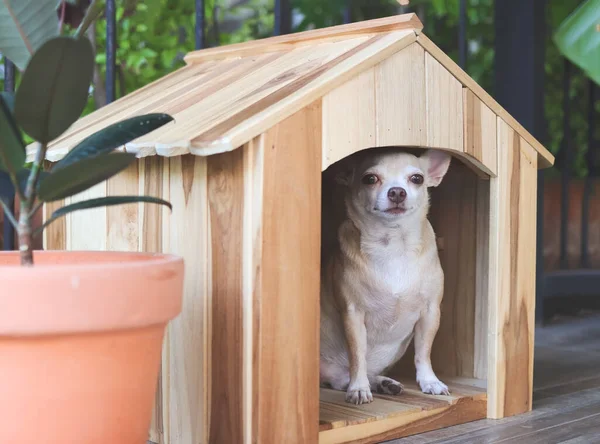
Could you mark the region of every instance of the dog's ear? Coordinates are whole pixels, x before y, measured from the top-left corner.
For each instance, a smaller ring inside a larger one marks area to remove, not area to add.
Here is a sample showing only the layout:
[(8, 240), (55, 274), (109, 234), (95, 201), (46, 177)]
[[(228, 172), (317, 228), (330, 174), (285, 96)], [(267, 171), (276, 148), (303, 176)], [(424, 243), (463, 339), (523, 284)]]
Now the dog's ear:
[(333, 180), (336, 184), (341, 185), (345, 187), (350, 187), (353, 182), (354, 178), (355, 170), (355, 164), (352, 160), (348, 158), (344, 158), (332, 166), (331, 176)]
[(439, 150), (430, 149), (425, 154), (421, 156), (422, 165), (426, 172), (427, 177), (426, 184), (429, 187), (437, 187), (441, 182), (448, 170), (451, 160), (451, 156), (446, 152)]
[(354, 177), (354, 172), (355, 174), (354, 168), (347, 168), (338, 170), (334, 177), (335, 182), (340, 185), (348, 187), (352, 184)]

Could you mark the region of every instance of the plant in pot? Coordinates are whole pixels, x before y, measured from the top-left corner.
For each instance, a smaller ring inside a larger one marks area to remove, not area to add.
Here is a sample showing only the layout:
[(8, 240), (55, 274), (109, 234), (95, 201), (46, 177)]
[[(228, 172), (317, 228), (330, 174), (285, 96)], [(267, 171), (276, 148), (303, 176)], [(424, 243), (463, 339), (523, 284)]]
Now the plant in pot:
[[(16, 94), (1, 93), (0, 98), (0, 170), (9, 175), (20, 200), (18, 216), (2, 201), (5, 214), (17, 231), (19, 251), (0, 253), (0, 415), (0, 442), (20, 444), (39, 443), (125, 444), (144, 443), (147, 438), (160, 362), (160, 356), (165, 326), (180, 312), (183, 287), (183, 259), (169, 255), (133, 253), (97, 252), (32, 251), (32, 239), (53, 221), (71, 212), (103, 206), (142, 202), (170, 206), (167, 201), (147, 196), (115, 196), (72, 203), (56, 210), (41, 227), (33, 231), (31, 220), (44, 204), (75, 195), (114, 176), (135, 161), (135, 155), (115, 151), (118, 147), (171, 121), (171, 117), (162, 113), (137, 116), (112, 125), (84, 139), (48, 172), (42, 169), (47, 146), (76, 121), (84, 109), (92, 76), (94, 54), (90, 43), (82, 34), (98, 9), (90, 8), (80, 27), (73, 36), (59, 36), (53, 22), (56, 18), (56, 0), (8, 1), (0, 4), (0, 30), (14, 29), (14, 33), (0, 33), (0, 52), (14, 60), (23, 73)], [(38, 146), (33, 164), (27, 167), (23, 132), (35, 140)], [(18, 48), (24, 48), (30, 54), (23, 58)]]

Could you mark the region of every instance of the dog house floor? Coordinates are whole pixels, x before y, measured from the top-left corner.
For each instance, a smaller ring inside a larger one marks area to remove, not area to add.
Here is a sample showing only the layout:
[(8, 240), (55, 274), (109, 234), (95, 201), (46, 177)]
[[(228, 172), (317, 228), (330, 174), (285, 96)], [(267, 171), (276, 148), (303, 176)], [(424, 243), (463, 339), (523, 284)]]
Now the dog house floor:
[(319, 444), (350, 443), (375, 443), (481, 419), (486, 418), (487, 401), (485, 381), (462, 378), (441, 379), (450, 387), (451, 396), (426, 395), (421, 392), (415, 383), (404, 383), (405, 391), (399, 396), (374, 394), (374, 402), (357, 406), (345, 402), (345, 392), (326, 389), (320, 389), (320, 431)]

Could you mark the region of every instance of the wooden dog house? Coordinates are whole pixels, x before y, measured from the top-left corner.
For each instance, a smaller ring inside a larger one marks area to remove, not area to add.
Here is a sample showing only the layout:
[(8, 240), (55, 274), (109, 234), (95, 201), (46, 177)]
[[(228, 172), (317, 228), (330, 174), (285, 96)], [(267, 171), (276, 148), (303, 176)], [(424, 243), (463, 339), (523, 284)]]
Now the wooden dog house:
[[(165, 251), (185, 256), (186, 287), (182, 314), (170, 325), (164, 347), (162, 370), (150, 441), (173, 444), (222, 443), (289, 444), (375, 442), (483, 418), (500, 418), (531, 410), (533, 358), (537, 169), (552, 165), (552, 155), (421, 32), (419, 18), (409, 14), (194, 52), (186, 55), (187, 66), (79, 120), (49, 148), (47, 160), (54, 163), (82, 138), (120, 119), (149, 112), (170, 112), (176, 121), (122, 148), (137, 153), (141, 160), (124, 173), (72, 199), (144, 192), (171, 200), (173, 213), (156, 206), (134, 205), (75, 212), (50, 227), (45, 236), (46, 249)], [(428, 147), (446, 150), (454, 156), (448, 175), (432, 195), (431, 219), (436, 231), (446, 279), (441, 325), (433, 350), (434, 369), (451, 388), (451, 396), (423, 395), (412, 385), (412, 354), (397, 367), (409, 389), (399, 397), (375, 395), (374, 403), (357, 407), (344, 402), (344, 393), (319, 388), (319, 302), (322, 172), (339, 160), (366, 148), (387, 146)], [(47, 204), (46, 215), (56, 206)]]

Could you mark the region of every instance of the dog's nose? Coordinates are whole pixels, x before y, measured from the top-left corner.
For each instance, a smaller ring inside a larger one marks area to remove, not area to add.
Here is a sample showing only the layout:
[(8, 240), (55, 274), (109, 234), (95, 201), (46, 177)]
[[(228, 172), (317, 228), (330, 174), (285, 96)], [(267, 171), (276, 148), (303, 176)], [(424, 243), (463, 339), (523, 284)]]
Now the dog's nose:
[(402, 202), (405, 200), (406, 196), (406, 190), (400, 187), (393, 187), (388, 190), (388, 199), (392, 202), (397, 204)]

